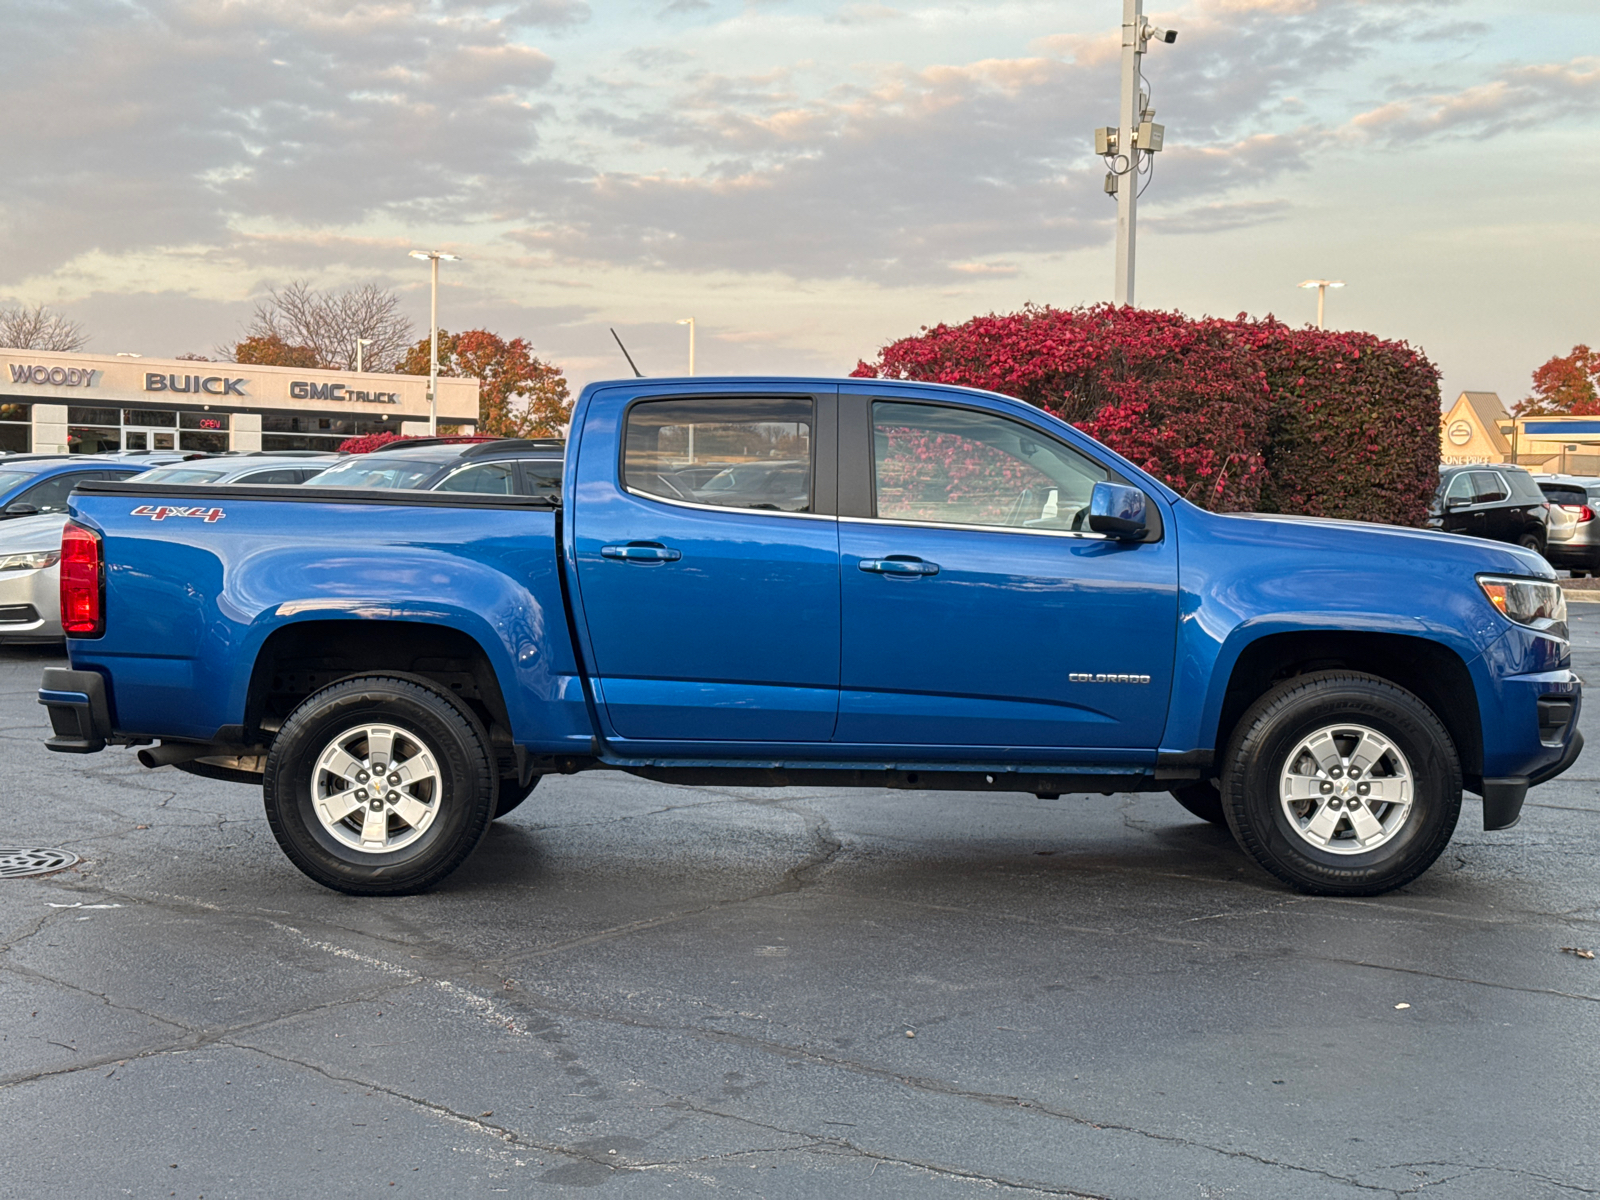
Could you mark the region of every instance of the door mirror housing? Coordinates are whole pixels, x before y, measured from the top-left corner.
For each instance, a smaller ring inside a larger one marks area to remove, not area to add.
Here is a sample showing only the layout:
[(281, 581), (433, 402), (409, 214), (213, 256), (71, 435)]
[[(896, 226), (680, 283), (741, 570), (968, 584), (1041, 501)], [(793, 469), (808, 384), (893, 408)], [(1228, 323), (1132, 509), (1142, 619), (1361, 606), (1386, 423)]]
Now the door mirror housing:
[(1105, 482), (1095, 483), (1091, 497), (1088, 521), (1089, 529), (1115, 540), (1138, 542), (1148, 535), (1147, 505), (1149, 501), (1139, 488)]
[(1467, 506), (1472, 502), (1471, 498), (1462, 496), (1454, 496), (1446, 499), (1445, 504), (1446, 509), (1454, 509)]
[(21, 502), (16, 502), (7, 506), (2, 514), (6, 517), (18, 517), (35, 515), (41, 512), (39, 508), (33, 504)]

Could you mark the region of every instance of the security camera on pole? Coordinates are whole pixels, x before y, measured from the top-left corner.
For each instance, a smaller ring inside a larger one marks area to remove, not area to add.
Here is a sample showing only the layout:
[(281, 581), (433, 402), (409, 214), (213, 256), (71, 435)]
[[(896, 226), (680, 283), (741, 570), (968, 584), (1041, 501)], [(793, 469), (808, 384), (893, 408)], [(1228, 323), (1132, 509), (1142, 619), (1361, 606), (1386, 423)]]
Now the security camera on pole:
[(1178, 32), (1150, 24), (1143, 16), (1141, 0), (1123, 0), (1122, 47), (1119, 125), (1095, 130), (1096, 151), (1106, 160), (1105, 192), (1117, 199), (1118, 213), (1114, 299), (1117, 306), (1134, 304), (1134, 283), (1137, 199), (1140, 191), (1139, 176), (1153, 173), (1153, 154), (1162, 149), (1164, 127), (1155, 123), (1150, 89), (1141, 72), (1142, 57), (1151, 41), (1174, 43)]

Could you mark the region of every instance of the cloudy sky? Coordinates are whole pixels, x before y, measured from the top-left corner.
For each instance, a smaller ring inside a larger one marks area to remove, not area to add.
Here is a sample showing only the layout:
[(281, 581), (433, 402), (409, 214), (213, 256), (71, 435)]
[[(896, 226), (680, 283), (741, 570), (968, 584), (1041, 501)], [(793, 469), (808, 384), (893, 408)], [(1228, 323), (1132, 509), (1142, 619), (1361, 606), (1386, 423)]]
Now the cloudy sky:
[[(577, 383), (625, 371), (606, 329), (615, 325), (647, 374), (682, 371), (687, 337), (676, 318), (698, 319), (700, 372), (844, 372), (885, 341), (930, 324), (1037, 302), (1071, 306), (1110, 298), (1114, 213), (1090, 131), (1114, 120), (1120, 0), (846, 3), (830, 0), (537, 0), (495, 4), (432, 0), (5, 0), (0, 9), (0, 301), (48, 302), (84, 322), (98, 351), (205, 352), (234, 336), (265, 289), (299, 278), (330, 287), (372, 282), (399, 288), (419, 325), (427, 321), (426, 269), (405, 251), (432, 245), (464, 256), (444, 269), (440, 323), (526, 336)], [(1348, 280), (1330, 299), (1329, 324), (1411, 340), (1442, 366), (1446, 390), (1495, 389), (1510, 403), (1545, 357), (1600, 338), (1600, 5), (1593, 0), (1198, 0), (1172, 7), (1150, 0), (1150, 17), (1181, 32), (1145, 58), (1167, 144), (1141, 205), (1138, 301), (1195, 314), (1273, 313), (1297, 323), (1314, 316), (1314, 295), (1294, 286), (1310, 275)]]

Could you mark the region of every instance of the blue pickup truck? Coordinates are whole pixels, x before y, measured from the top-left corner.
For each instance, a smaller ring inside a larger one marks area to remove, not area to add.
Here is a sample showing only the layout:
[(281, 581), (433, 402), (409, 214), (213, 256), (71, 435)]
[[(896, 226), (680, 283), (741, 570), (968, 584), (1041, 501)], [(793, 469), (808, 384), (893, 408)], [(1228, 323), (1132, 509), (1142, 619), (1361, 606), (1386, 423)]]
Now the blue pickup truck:
[(664, 782), (950, 789), (1039, 794), (1169, 791), (1195, 815), (1228, 827), (1247, 854), (1288, 885), (1317, 894), (1370, 895), (1404, 885), (1429, 867), (1452, 836), (1465, 788), (1482, 796), (1485, 828), (1513, 825), (1528, 791), (1577, 759), (1581, 682), (1570, 668), (1564, 595), (1537, 553), (1423, 530), (1291, 517), (1208, 513), (1050, 413), (996, 394), (902, 381), (693, 378), (591, 384), (576, 402), (559, 495), (89, 482), (77, 488), (62, 545), (62, 606), (72, 668), (47, 670), (41, 691), (59, 752), (138, 746), (141, 761), (263, 786), (268, 822), (285, 853), (312, 880), (351, 894), (413, 893), (443, 880), (545, 775), (605, 767)]

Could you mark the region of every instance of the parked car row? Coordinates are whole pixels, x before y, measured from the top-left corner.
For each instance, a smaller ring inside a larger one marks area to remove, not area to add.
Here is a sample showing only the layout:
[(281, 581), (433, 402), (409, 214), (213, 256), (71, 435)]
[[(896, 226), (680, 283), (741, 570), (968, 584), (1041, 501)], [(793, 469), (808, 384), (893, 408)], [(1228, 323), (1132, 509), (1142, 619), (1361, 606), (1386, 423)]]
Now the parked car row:
[(1429, 528), (1516, 544), (1540, 553), (1554, 566), (1568, 569), (1575, 578), (1600, 572), (1600, 526), (1595, 517), (1600, 510), (1600, 478), (1563, 475), (1535, 475), (1520, 466), (1498, 463), (1442, 466), (1439, 485), (1426, 523)]
[(81, 482), (124, 480), (173, 485), (306, 486), (341, 488), (388, 488), (534, 496), (560, 494), (564, 443), (554, 439), (415, 439), (355, 457), (317, 451), (264, 452), (219, 456), (174, 452), (142, 452), (100, 455), (10, 455), (0, 459), (0, 643), (52, 642), (61, 639), (59, 581), (62, 529), (68, 517), (68, 495)]

